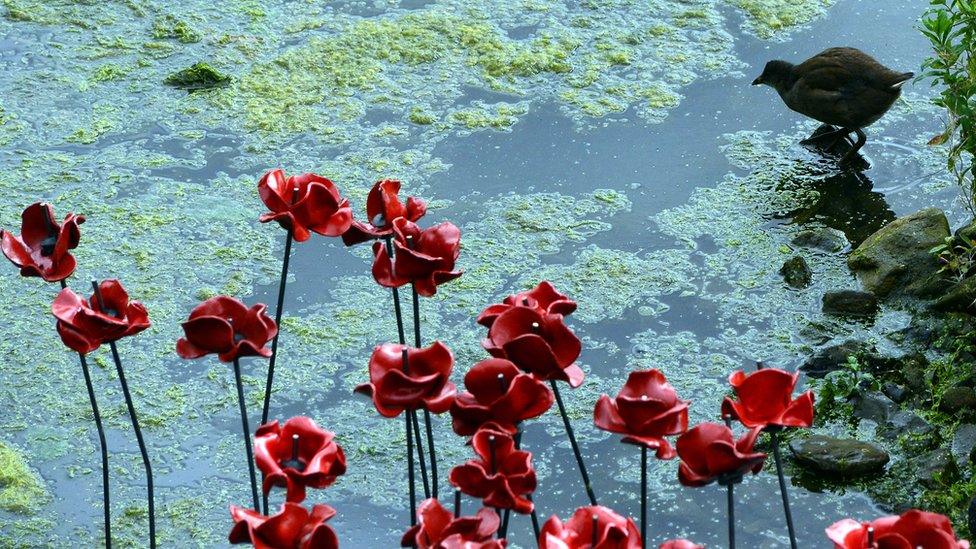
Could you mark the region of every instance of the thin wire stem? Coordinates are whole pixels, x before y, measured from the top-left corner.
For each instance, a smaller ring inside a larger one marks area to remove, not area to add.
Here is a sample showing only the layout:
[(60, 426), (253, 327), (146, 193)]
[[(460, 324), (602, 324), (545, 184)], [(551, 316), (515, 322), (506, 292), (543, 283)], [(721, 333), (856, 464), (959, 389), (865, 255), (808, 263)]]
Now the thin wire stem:
[(254, 509), (260, 511), (255, 468), (251, 440), (251, 432), (249, 426), (240, 368), (239, 359), (234, 358), (234, 373), (242, 424), (251, 487)]
[(641, 447), (641, 519), (641, 533), (642, 549), (646, 549), (647, 545), (647, 453), (647, 447), (643, 445)]
[(774, 457), (784, 509), (785, 519), (787, 524), (791, 549), (797, 549), (796, 537), (787, 488), (782, 466), (781, 461), (781, 456), (779, 444), (778, 432), (774, 431), (770, 433), (771, 439), (771, 443), (773, 447)]
[[(437, 499), (438, 495), (438, 471), (434, 441), (433, 437), (431, 417), (429, 410), (424, 408), (424, 417), (430, 462), (432, 497)], [(415, 347), (419, 349), (422, 345), (420, 321), (419, 296), (415, 283), (412, 287), (412, 295)]]
[(586, 493), (591, 505), (598, 505), (597, 500), (593, 491), (587, 470), (584, 462), (572, 427), (565, 409), (556, 380), (550, 380), (550, 385), (552, 389), (570, 442), (580, 471)]
[(262, 414), (261, 425), (267, 423), (269, 417), (270, 403), (277, 355), (278, 343), (281, 332), (281, 322), (291, 251), (293, 239), (293, 232), (290, 228), (287, 232), (285, 249), (283, 258), (275, 318), (275, 322), (278, 329), (272, 341), (272, 346), (268, 369)]

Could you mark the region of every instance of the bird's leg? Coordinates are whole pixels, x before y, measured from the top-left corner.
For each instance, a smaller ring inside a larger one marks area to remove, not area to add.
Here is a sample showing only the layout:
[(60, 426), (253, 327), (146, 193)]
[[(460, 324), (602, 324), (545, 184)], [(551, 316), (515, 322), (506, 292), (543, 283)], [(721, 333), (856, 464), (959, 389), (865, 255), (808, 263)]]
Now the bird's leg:
[(859, 127), (853, 130), (857, 135), (857, 140), (853, 147), (848, 151), (840, 161), (839, 165), (843, 166), (847, 164), (855, 157), (866, 142), (867, 136)]

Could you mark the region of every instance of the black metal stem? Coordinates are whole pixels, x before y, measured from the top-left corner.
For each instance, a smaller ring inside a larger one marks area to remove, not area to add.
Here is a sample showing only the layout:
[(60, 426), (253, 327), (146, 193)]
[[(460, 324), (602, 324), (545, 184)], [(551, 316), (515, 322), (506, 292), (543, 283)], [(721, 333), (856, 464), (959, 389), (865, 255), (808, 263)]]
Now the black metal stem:
[(784, 509), (784, 512), (789, 534), (791, 549), (797, 549), (796, 537), (787, 488), (782, 466), (779, 444), (778, 432), (774, 431), (770, 433), (771, 439), (771, 443), (773, 447), (774, 457)]
[[(509, 508), (504, 511), (504, 516), (500, 532), (499, 538), (506, 538), (507, 534), (511, 511)], [(533, 505), (533, 509), (531, 512), (531, 517), (535, 539), (538, 540), (540, 535), (539, 523), (536, 509)], [(514, 439), (516, 449), (521, 449), (521, 441), (523, 432), (519, 426)], [(525, 498), (532, 502), (531, 494), (527, 494)]]
[[(424, 416), (428, 450), (429, 450), (432, 492), (432, 497), (437, 499), (438, 495), (438, 471), (435, 448), (432, 430), (431, 416), (429, 410), (424, 409)], [(420, 321), (419, 296), (415, 285), (412, 285), (412, 292), (414, 329), (415, 347), (419, 349), (422, 345)]]
[(286, 242), (281, 273), (275, 318), (275, 322), (278, 329), (275, 336), (272, 340), (272, 353), (270, 357), (267, 376), (264, 399), (261, 424), (267, 423), (269, 415), (270, 403), (276, 362), (278, 343), (281, 332), (281, 320), (287, 280), (293, 237), (293, 229), (287, 230)]
[(641, 450), (641, 513), (640, 517), (641, 523), (641, 533), (642, 549), (646, 549), (647, 545), (647, 452), (647, 447), (642, 445)]
[[(406, 344), (405, 335), (405, 331), (398, 288), (394, 287), (392, 288), (395, 316), (396, 318), (399, 342), (402, 346)], [(384, 238), (388, 255), (392, 262), (394, 254), (394, 250), (392, 242), (392, 236), (389, 235)]]
[(550, 380), (550, 385), (552, 389), (570, 442), (580, 471), (586, 492), (591, 505), (598, 505), (597, 500), (593, 491), (587, 471), (573, 430), (567, 414), (565, 408), (558, 386), (555, 380)]
[(409, 412), (405, 416), (407, 448), (408, 479), (410, 507), (410, 514), (411, 526), (415, 525), (417, 521), (416, 506), (416, 497), (415, 480), (413, 456), (413, 434), (411, 418)]
[(150, 548), (155, 549), (156, 545), (156, 533), (153, 476), (148, 451), (139, 424), (138, 418), (128, 386), (125, 375), (115, 341), (111, 341), (110, 346), (130, 418), (137, 440), (147, 478), (147, 490)]
[(241, 376), (239, 359), (234, 358), (234, 366), (235, 382), (237, 390), (247, 459), (252, 493), (253, 503), (255, 511), (260, 511), (259, 501), (254, 460), (251, 441), (251, 433), (248, 420)]
[[(97, 434), (99, 439), (102, 469), (103, 497), (103, 512), (105, 545), (107, 549), (111, 549), (111, 523), (110, 490), (109, 467), (107, 445), (102, 420), (98, 406), (92, 380), (86, 358), (84, 354), (78, 353), (80, 363), (84, 376), (96, 427)], [(67, 288), (66, 279), (62, 279), (59, 284), (63, 290)]]
[(431, 492), (429, 483), (427, 470), (422, 443), (422, 437), (416, 410), (409, 410), (405, 412), (411, 417), (417, 453), (417, 458), (421, 473), (423, 483), (425, 499), (431, 498)]
[(729, 482), (727, 486), (727, 509), (729, 544), (729, 549), (735, 549), (735, 526), (734, 503), (734, 482)]
[(461, 511), (461, 491), (456, 488), (454, 496), (454, 517), (459, 519)]

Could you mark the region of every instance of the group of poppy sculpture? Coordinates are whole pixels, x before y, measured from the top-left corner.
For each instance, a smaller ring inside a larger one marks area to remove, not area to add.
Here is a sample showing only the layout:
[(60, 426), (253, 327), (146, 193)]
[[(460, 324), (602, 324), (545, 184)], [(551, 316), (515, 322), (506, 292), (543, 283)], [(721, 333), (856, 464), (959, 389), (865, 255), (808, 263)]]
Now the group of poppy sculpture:
[[(735, 547), (734, 486), (762, 469), (767, 455), (754, 449), (759, 435), (767, 432), (774, 455), (790, 544), (797, 545), (781, 463), (778, 435), (785, 429), (811, 427), (814, 419), (813, 395), (809, 391), (793, 398), (798, 375), (760, 365), (755, 372), (734, 372), (729, 379), (735, 398), (726, 398), (720, 409), (723, 423), (705, 422), (689, 429), (689, 401), (681, 400), (662, 372), (655, 369), (632, 372), (616, 397), (601, 395), (594, 409), (594, 424), (640, 449), (641, 487), (639, 523), (598, 503), (559, 390), (559, 381), (578, 388), (585, 374), (576, 363), (583, 345), (564, 321), (578, 305), (547, 281), (486, 308), (476, 320), (488, 330), (482, 344), (490, 357), (472, 366), (463, 377), (465, 392), (450, 381), (455, 358), (442, 341), (422, 346), (419, 298), (433, 296), (440, 286), (463, 275), (455, 266), (461, 247), (460, 230), (448, 221), (425, 229), (416, 224), (426, 213), (426, 203), (416, 198), (399, 199), (400, 182), (380, 180), (367, 195), (366, 222), (355, 220), (349, 203), (330, 180), (314, 174), (289, 176), (275, 169), (259, 179), (258, 193), (270, 212), (261, 215), (260, 222), (276, 221), (287, 233), (274, 320), (263, 303), (249, 307), (234, 297), (219, 295), (202, 302), (191, 311), (175, 348), (180, 357), (191, 360), (213, 354), (222, 362), (233, 363), (252, 498), (250, 507), (231, 506), (230, 543), (250, 543), (259, 548), (328, 549), (338, 547), (338, 536), (327, 523), (337, 512), (328, 505), (303, 506), (308, 489), (326, 489), (347, 471), (346, 457), (332, 434), (307, 417), (268, 421), (291, 244), (308, 240), (313, 233), (342, 239), (347, 246), (373, 241), (372, 275), (379, 285), (391, 289), (398, 341), (376, 345), (368, 364), (368, 380), (355, 389), (369, 398), (383, 418), (404, 417), (410, 522), (400, 545), (425, 549), (505, 548), (511, 513), (529, 515), (540, 549), (637, 549), (647, 544), (647, 465), (649, 449), (658, 460), (680, 459), (678, 479), (683, 486), (699, 487), (717, 483), (727, 489), (729, 545)], [(78, 246), (83, 216), (70, 214), (59, 223), (50, 204), (36, 203), (24, 209), (20, 236), (2, 230), (2, 252), (26, 275), (62, 285), (51, 306), (60, 340), (79, 355), (100, 443), (105, 546), (111, 547), (109, 453), (85, 355), (107, 343), (110, 347), (147, 476), (149, 546), (157, 545), (151, 464), (116, 343), (151, 326), (146, 307), (130, 298), (118, 280), (92, 281), (92, 296), (85, 298), (66, 286), (76, 264), (70, 251)], [(531, 452), (522, 449), (522, 424), (547, 412), (556, 403), (590, 503), (564, 521), (554, 515), (540, 525), (533, 500), (538, 485)], [(826, 529), (828, 539), (841, 549), (969, 549), (969, 542), (957, 539), (946, 516), (914, 510), (864, 523), (845, 518)], [(449, 482), (455, 488), (452, 511), (441, 503), (431, 414), (451, 413), (453, 432), (468, 439), (475, 457), (450, 469)], [(269, 358), (261, 425), (251, 435), (242, 384), (240, 358)], [(399, 290), (411, 286), (414, 344), (408, 346)], [(285, 489), (284, 501), (275, 515), (269, 512), (269, 496), (275, 487)], [(475, 515), (461, 516), (462, 494), (482, 502)], [(661, 549), (688, 549), (701, 546), (679, 538), (659, 544)], [(740, 438), (734, 434), (733, 421), (746, 430)], [(259, 488), (256, 468), (264, 478)]]

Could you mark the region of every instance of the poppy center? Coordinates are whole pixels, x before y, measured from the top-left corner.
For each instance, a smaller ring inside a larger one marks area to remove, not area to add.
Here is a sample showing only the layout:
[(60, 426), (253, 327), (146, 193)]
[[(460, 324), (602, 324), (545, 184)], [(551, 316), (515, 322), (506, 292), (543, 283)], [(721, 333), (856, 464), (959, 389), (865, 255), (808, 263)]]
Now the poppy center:
[(291, 468), (299, 472), (303, 472), (305, 470), (306, 466), (305, 462), (298, 458), (299, 450), (299, 441), (300, 437), (297, 433), (292, 436), (292, 454), (290, 458), (281, 462), (281, 468)]
[(56, 248), (57, 240), (57, 235), (55, 234), (46, 238), (40, 242), (40, 247), (41, 255), (45, 257), (51, 256)]

